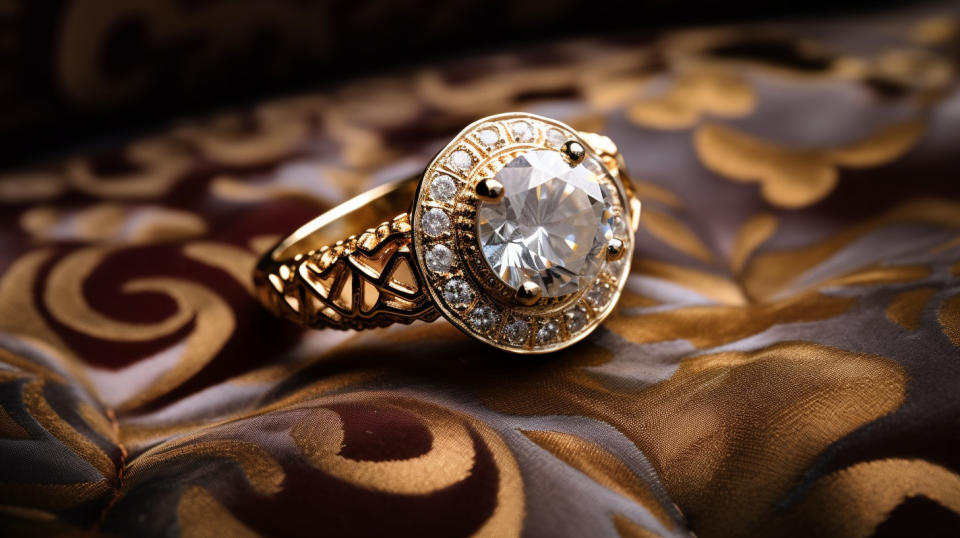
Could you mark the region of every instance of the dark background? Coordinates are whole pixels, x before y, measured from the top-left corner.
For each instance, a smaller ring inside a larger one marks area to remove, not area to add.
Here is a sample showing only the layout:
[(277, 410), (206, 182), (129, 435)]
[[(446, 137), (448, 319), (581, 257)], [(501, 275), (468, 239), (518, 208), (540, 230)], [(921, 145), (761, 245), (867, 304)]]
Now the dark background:
[(869, 0), (782, 2), (717, 2), (671, 1), (602, 2), (574, 0), (534, 1), (469, 0), (452, 2), (398, 1), (371, 2), (290, 0), (265, 1), (173, 0), (8, 0), (0, 4), (0, 97), (5, 105), (0, 117), (0, 165), (19, 164), (99, 143), (111, 135), (122, 137), (176, 117), (200, 114), (245, 103), (267, 96), (317, 87), (370, 71), (394, 71), (426, 62), (446, 61), (469, 52), (489, 52), (567, 37), (598, 35), (643, 41), (670, 27), (859, 12), (895, 6), (897, 2)]

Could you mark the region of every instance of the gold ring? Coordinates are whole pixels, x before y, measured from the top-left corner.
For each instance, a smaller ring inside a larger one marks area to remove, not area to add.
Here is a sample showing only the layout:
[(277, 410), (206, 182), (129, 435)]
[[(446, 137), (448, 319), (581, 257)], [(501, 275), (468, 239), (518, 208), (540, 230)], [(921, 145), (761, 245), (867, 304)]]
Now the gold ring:
[(545, 353), (570, 346), (592, 332), (612, 312), (628, 276), (641, 207), (625, 171), (623, 158), (609, 137), (577, 131), (558, 121), (526, 113), (505, 113), (484, 118), (467, 126), (439, 152), (421, 175), (376, 188), (322, 214), (281, 241), (261, 259), (253, 275), (261, 302), (276, 314), (307, 327), (357, 330), (419, 320), (432, 321), (441, 315), (464, 332), (499, 349), (520, 353)]

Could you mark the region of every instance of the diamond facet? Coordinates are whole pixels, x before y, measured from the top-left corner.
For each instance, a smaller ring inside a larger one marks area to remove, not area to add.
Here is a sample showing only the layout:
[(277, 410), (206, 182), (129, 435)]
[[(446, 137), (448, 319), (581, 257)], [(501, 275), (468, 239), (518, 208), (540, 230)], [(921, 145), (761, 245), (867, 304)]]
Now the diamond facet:
[(556, 340), (559, 335), (559, 326), (555, 321), (549, 320), (541, 324), (536, 335), (536, 340), (538, 344), (550, 343)]
[(457, 189), (456, 184), (450, 176), (446, 175), (440, 175), (431, 182), (430, 189), (430, 197), (436, 201), (447, 202), (451, 201), (456, 194)]
[(515, 345), (523, 344), (527, 340), (529, 333), (529, 324), (526, 320), (520, 319), (515, 319), (507, 324), (503, 329), (503, 333), (507, 341)]
[(593, 288), (586, 293), (585, 297), (588, 303), (593, 307), (597, 309), (603, 308), (609, 301), (612, 291), (611, 287), (605, 283), (597, 283)]
[(470, 314), (469, 321), (473, 328), (481, 332), (486, 332), (493, 328), (499, 318), (499, 316), (493, 308), (484, 305), (477, 308)]
[(522, 154), (505, 165), (494, 177), (504, 186), (505, 194), (501, 201), (493, 203), (481, 203), (478, 216), (478, 238), (486, 261), (503, 282), (515, 288), (525, 281), (532, 281), (540, 286), (544, 296), (553, 297), (569, 294), (594, 281), (605, 261), (605, 246), (610, 237), (611, 200), (608, 192), (601, 189), (600, 177), (582, 164), (571, 167), (557, 151), (537, 150)]
[(563, 132), (558, 129), (554, 128), (550, 128), (546, 133), (546, 140), (550, 146), (559, 148), (561, 146), (569, 139)]
[(473, 157), (467, 151), (461, 150), (457, 150), (450, 155), (449, 160), (450, 165), (455, 169), (461, 171), (469, 170), (473, 164)]
[(565, 324), (569, 333), (574, 333), (580, 331), (586, 324), (587, 319), (584, 311), (580, 308), (572, 308), (564, 313)]
[(517, 142), (527, 142), (532, 141), (535, 137), (533, 127), (527, 121), (516, 121), (511, 126), (511, 133)]
[(445, 212), (439, 209), (434, 208), (427, 211), (422, 218), (422, 226), (424, 231), (428, 236), (437, 237), (443, 234), (449, 230), (450, 224), (449, 218)]
[(492, 128), (486, 128), (479, 131), (478, 137), (481, 143), (487, 146), (492, 146), (496, 144), (499, 140), (500, 136), (496, 129)]
[(445, 272), (449, 270), (452, 259), (452, 252), (446, 245), (438, 244), (431, 247), (425, 254), (425, 261), (427, 266), (431, 271), (438, 272)]
[(455, 308), (464, 308), (472, 302), (474, 297), (474, 292), (467, 282), (458, 278), (448, 281), (444, 288), (444, 297), (449, 304)]

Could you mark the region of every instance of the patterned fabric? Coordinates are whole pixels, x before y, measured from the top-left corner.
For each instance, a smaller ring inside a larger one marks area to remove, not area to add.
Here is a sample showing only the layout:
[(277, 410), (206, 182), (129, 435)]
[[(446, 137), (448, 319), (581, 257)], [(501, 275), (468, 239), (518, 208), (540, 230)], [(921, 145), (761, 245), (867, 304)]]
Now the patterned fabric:
[[(0, 190), (0, 516), (5, 535), (74, 534), (221, 536), (285, 535), (550, 536), (836, 536), (960, 534), (960, 119), (958, 12), (909, 12), (844, 21), (686, 31), (649, 39), (561, 43), (518, 54), (480, 57), (373, 79), (175, 126), (148, 137), (29, 169), (4, 172)], [(644, 204), (634, 270), (617, 313), (585, 342), (546, 358), (506, 355), (477, 344), (443, 321), (357, 332), (305, 331), (269, 315), (253, 300), (250, 276), (256, 257), (278, 237), (347, 197), (417, 171), (461, 126), (483, 115), (522, 108), (612, 136), (624, 153)]]

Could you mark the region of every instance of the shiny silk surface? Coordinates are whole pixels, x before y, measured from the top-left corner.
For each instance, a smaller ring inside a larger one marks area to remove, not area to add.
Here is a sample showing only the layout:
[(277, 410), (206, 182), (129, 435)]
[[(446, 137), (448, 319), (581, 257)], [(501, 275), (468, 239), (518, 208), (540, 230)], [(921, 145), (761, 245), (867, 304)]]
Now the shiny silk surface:
[[(5, 535), (68, 534), (171, 536), (341, 535), (490, 536), (880, 536), (960, 533), (960, 90), (956, 87), (960, 42), (959, 14), (925, 10), (825, 22), (679, 31), (636, 40), (563, 42), (515, 53), (476, 57), (382, 76), (201, 119), (55, 162), (1, 173), (0, 202), (0, 523)], [(253, 299), (250, 274), (258, 255), (285, 233), (351, 195), (418, 171), (451, 136), (477, 117), (512, 110), (527, 110), (610, 136), (619, 144), (644, 205), (633, 268), (617, 312), (584, 342), (552, 356), (522, 357), (485, 348), (442, 321), (360, 332), (305, 331), (271, 316)]]

